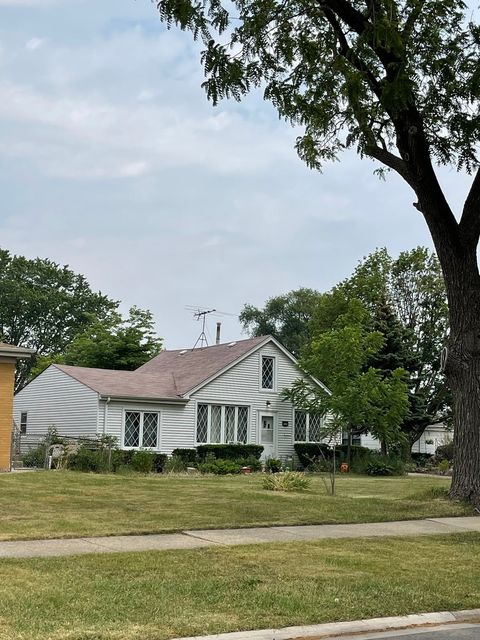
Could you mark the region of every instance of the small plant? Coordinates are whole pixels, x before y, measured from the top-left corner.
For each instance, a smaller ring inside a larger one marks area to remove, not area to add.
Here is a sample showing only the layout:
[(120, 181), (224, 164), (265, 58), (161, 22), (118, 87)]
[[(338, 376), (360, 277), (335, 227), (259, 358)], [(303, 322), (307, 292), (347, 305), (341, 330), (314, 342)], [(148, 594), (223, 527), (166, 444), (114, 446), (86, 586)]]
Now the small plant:
[(387, 461), (379, 459), (372, 459), (366, 466), (365, 470), (368, 475), (373, 476), (390, 476), (394, 475), (394, 469)]
[(26, 452), (22, 457), (23, 466), (31, 468), (35, 467), (38, 468), (43, 468), (45, 463), (46, 449), (46, 444), (42, 444), (37, 447)]
[(437, 467), (441, 474), (447, 474), (450, 469), (450, 464), (448, 460), (447, 459), (443, 459), (438, 463)]
[(239, 474), (241, 470), (241, 466), (237, 462), (230, 460), (215, 459), (215, 460), (199, 464), (198, 469), (202, 474), (211, 473), (217, 475), (222, 475)]
[(135, 452), (132, 458), (131, 465), (132, 469), (137, 472), (144, 473), (151, 473), (154, 468), (155, 454), (151, 452), (147, 451), (140, 450)]
[(263, 488), (267, 490), (288, 492), (301, 491), (308, 489), (310, 485), (310, 481), (303, 473), (288, 471), (268, 475), (263, 478)]
[(277, 473), (281, 471), (282, 469), (282, 465), (281, 460), (273, 458), (268, 458), (265, 462), (265, 468), (267, 472), (272, 473)]
[(173, 455), (167, 459), (164, 465), (163, 469), (164, 473), (182, 473), (186, 471), (187, 465), (181, 456)]

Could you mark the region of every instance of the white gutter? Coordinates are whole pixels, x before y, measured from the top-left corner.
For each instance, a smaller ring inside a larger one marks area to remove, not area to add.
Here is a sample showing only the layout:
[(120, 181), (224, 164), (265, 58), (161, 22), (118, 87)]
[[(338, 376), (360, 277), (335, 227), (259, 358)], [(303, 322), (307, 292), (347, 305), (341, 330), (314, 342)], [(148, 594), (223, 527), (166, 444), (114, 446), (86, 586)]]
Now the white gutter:
[(108, 418), (108, 406), (111, 400), (110, 396), (109, 398), (108, 396), (105, 401), (104, 416), (103, 434), (105, 435), (106, 434), (106, 430)]

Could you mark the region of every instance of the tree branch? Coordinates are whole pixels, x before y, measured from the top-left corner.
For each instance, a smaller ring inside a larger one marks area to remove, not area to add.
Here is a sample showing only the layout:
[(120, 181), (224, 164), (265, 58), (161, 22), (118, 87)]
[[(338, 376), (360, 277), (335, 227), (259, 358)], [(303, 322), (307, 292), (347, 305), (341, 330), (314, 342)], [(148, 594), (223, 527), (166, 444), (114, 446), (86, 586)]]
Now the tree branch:
[(474, 179), (467, 197), (464, 206), (459, 226), (462, 237), (469, 243), (477, 244), (480, 236), (480, 168), (479, 168)]
[(365, 148), (365, 152), (367, 155), (372, 157), (394, 170), (415, 190), (416, 183), (414, 177), (410, 171), (406, 162), (386, 149), (376, 146), (369, 146)]
[(367, 80), (370, 87), (377, 97), (380, 99), (382, 91), (380, 83), (370, 69), (352, 49), (349, 44), (345, 34), (334, 12), (325, 6), (324, 9), (324, 13), (327, 20), (331, 26), (337, 38), (339, 45), (339, 53), (359, 71), (364, 75)]

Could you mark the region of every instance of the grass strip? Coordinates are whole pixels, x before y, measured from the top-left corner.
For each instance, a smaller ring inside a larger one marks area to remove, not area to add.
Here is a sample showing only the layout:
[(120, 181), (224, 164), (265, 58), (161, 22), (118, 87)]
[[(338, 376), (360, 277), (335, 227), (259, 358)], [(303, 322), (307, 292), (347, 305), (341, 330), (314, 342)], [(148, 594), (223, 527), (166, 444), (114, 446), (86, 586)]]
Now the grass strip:
[(196, 550), (83, 556), (56, 559), (6, 560), (0, 562), (0, 639), (5, 640), (165, 640), (172, 637), (326, 622), (444, 610), (455, 610), (477, 607), (480, 600), (480, 533), (467, 533), (432, 537), (350, 540), (332, 540)]

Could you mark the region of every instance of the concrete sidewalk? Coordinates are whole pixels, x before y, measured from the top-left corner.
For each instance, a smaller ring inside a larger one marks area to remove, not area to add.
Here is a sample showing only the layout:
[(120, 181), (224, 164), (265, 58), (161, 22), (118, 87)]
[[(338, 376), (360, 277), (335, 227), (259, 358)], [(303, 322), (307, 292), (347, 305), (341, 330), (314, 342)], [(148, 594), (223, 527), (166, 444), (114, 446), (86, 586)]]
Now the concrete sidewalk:
[(465, 532), (480, 532), (480, 517), (450, 517), (418, 520), (376, 523), (332, 525), (286, 526), (258, 528), (195, 530), (171, 534), (137, 535), (83, 538), (38, 540), (0, 542), (0, 558), (19, 558), (65, 556), (81, 554), (190, 549), (214, 546), (226, 546), (252, 544), (319, 540), (323, 539), (429, 535)]

